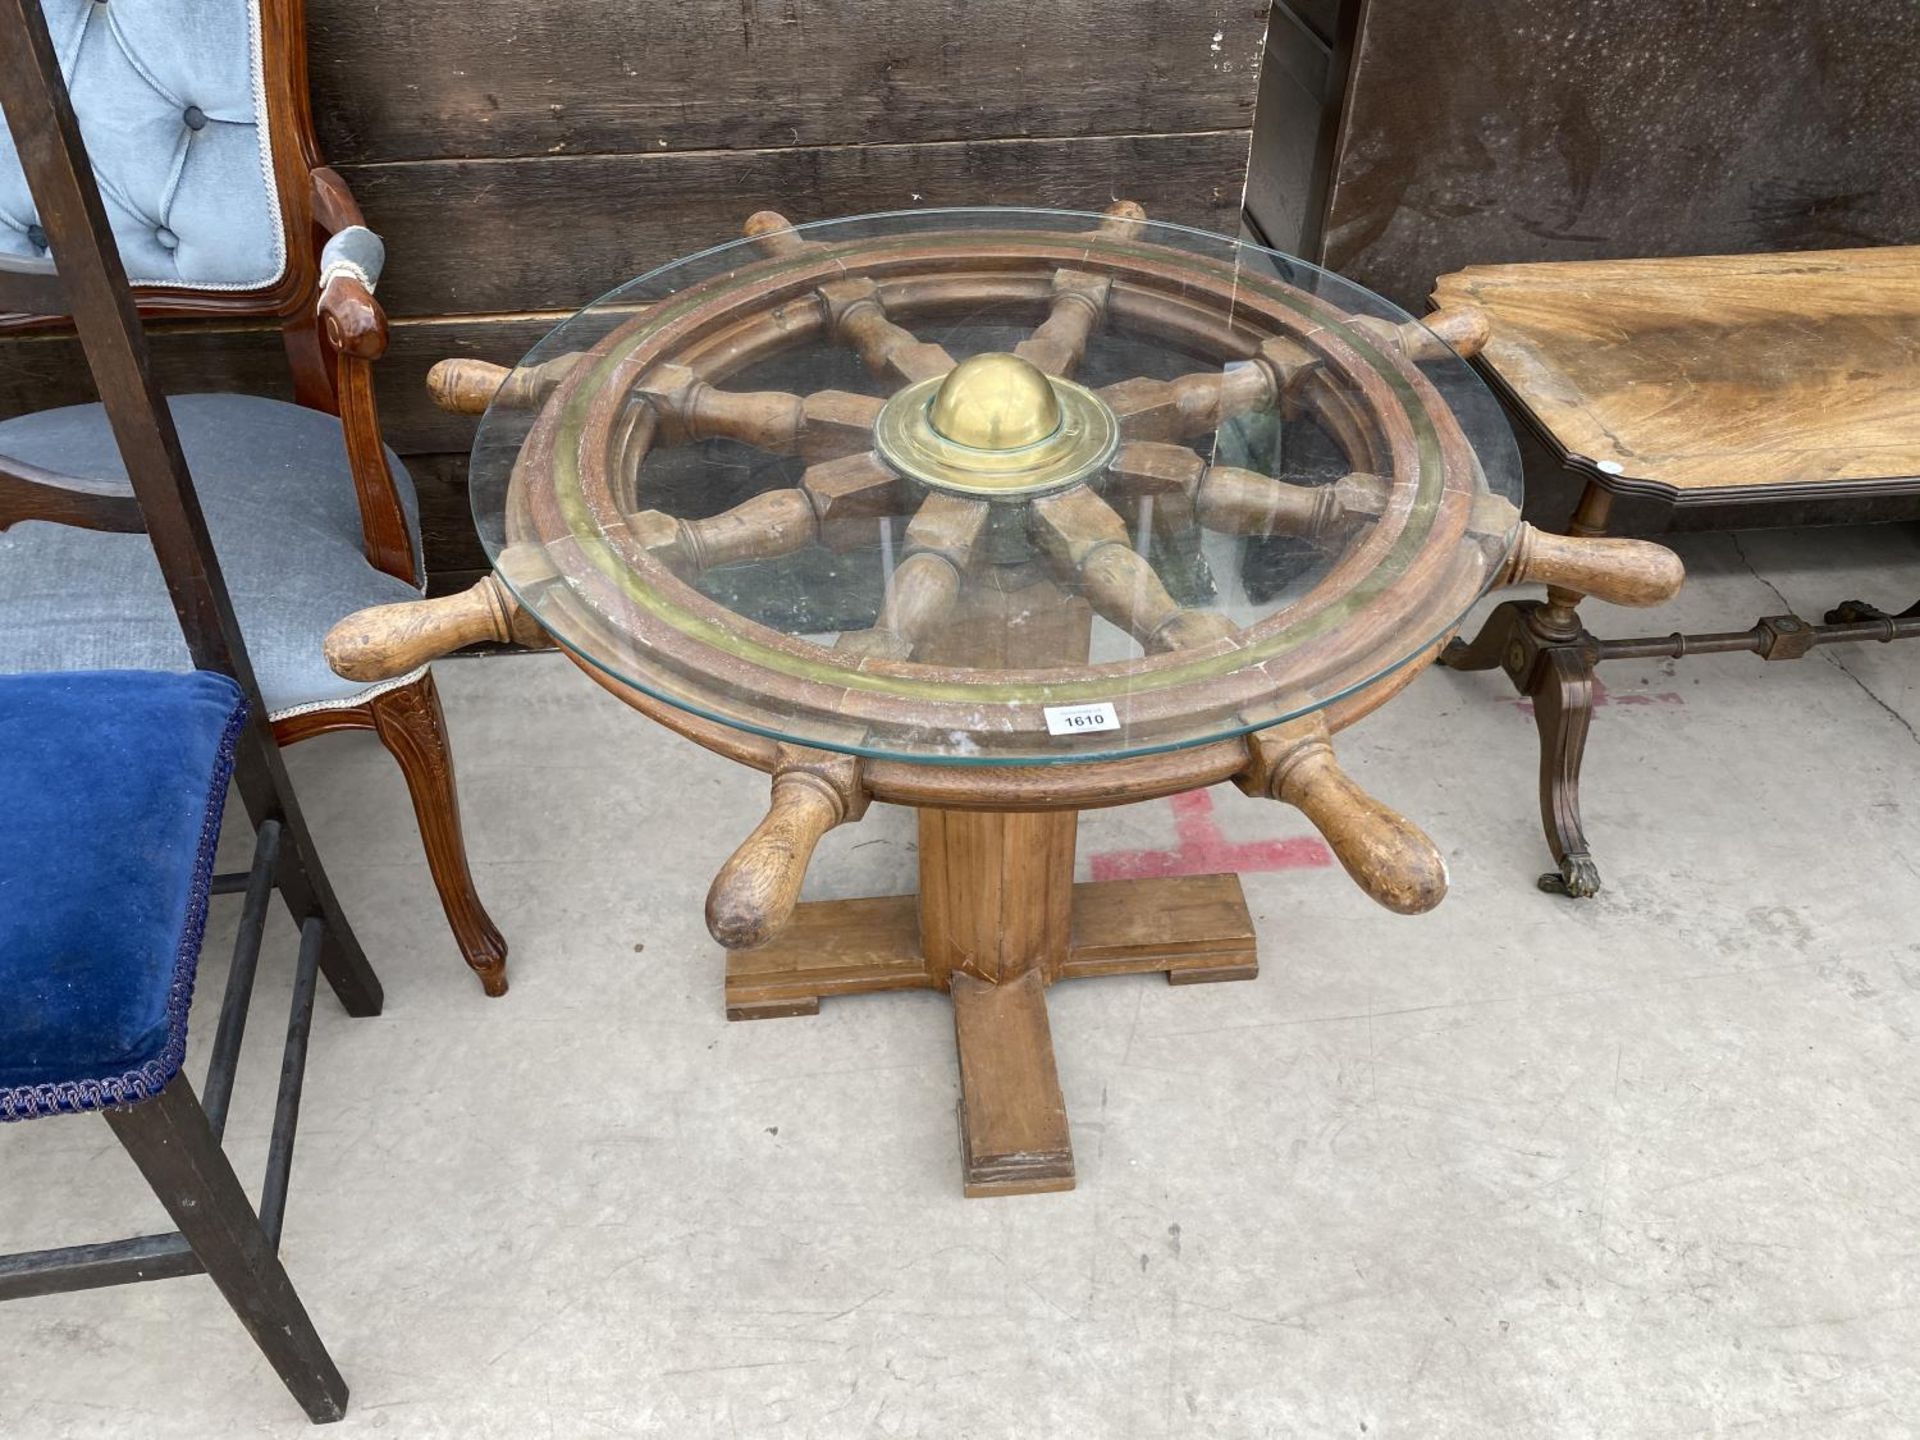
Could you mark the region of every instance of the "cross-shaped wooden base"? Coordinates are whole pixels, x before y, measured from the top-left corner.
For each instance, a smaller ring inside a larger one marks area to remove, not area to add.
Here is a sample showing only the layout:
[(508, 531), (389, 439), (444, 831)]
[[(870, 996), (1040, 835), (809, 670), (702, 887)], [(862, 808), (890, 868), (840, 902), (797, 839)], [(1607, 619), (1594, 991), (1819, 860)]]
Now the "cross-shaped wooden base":
[(953, 1003), (961, 1079), (960, 1126), (965, 1194), (975, 1197), (1071, 1189), (1075, 1174), (1066, 1112), (1054, 1060), (1044, 992), (1056, 980), (1162, 970), (1175, 985), (1252, 978), (1258, 973), (1253, 926), (1236, 876), (1216, 875), (1073, 884), (1076, 813), (920, 811), (920, 894), (802, 904), (782, 936), (764, 948), (730, 953), (726, 981), (727, 1016), (736, 1020), (812, 1015), (825, 996), (928, 987), (948, 991)]

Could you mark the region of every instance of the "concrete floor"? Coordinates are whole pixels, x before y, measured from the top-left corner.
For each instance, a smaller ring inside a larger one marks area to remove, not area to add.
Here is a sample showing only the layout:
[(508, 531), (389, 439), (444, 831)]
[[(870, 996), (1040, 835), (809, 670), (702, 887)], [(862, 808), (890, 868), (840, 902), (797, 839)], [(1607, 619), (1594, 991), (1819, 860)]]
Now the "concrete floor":
[[(1532, 725), (1498, 677), (1429, 673), (1340, 747), (1355, 776), (1426, 827), (1450, 858), (1454, 893), (1427, 918), (1390, 916), (1325, 865), (1246, 874), (1265, 959), (1256, 983), (1173, 989), (1149, 977), (1074, 983), (1053, 992), (1051, 1013), (1081, 1174), (1073, 1194), (964, 1202), (957, 1184), (954, 1047), (945, 999), (914, 993), (830, 1002), (816, 1019), (727, 1025), (700, 905), (710, 877), (762, 808), (764, 782), (629, 714), (554, 656), (442, 664), (479, 880), (514, 948), (510, 997), (483, 1000), (443, 930), (396, 773), (370, 738), (326, 738), (293, 752), (303, 800), (390, 999), (383, 1018), (353, 1022), (321, 996), (284, 1259), (354, 1390), (343, 1432), (418, 1437), (1264, 1437), (1909, 1436), (1920, 1422), (1920, 645), (1847, 647), (1781, 666), (1741, 656), (1611, 666), (1587, 764), (1587, 819), (1608, 888), (1584, 904), (1539, 894)], [(0, 1306), (0, 1436), (299, 1436), (306, 1425), (208, 1281), (196, 1278)], [(1648, 617), (1592, 609), (1602, 633), (1728, 628), (1857, 595), (1899, 608), (1920, 593), (1920, 532), (1886, 529), (1703, 537), (1683, 544), (1694, 578), (1681, 600)], [(0, 1250), (165, 1227), (101, 1123), (78, 1117), (0, 1129)], [(247, 1176), (259, 1170), (294, 935), (275, 921), (229, 1145)], [(823, 845), (809, 892), (823, 897), (911, 887), (911, 817), (879, 808)], [(1188, 824), (1234, 842), (1310, 835), (1298, 814), (1221, 788)], [(1177, 844), (1170, 802), (1089, 817), (1080, 860)], [(224, 961), (210, 957), (195, 1034), (207, 1041)], [(207, 954), (222, 958), (234, 902), (223, 902)], [(1269, 865), (1301, 850), (1244, 849)]]

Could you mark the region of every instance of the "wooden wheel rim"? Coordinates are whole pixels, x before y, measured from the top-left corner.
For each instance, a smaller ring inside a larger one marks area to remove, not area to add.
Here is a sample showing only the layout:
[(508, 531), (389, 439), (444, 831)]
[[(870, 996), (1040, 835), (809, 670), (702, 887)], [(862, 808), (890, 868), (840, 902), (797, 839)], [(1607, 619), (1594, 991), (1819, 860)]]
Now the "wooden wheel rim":
[[(1471, 444), (1426, 375), (1330, 304), (1287, 284), (1149, 241), (1031, 231), (956, 231), (832, 243), (751, 264), (692, 286), (607, 334), (548, 399), (516, 461), (508, 501), (507, 542), (542, 547), (572, 593), (548, 626), (566, 647), (624, 683), (742, 729), (858, 753), (937, 761), (1095, 759), (1098, 754), (954, 755), (915, 747), (911, 738), (961, 733), (1004, 747), (1044, 736), (1043, 706), (1101, 700), (1114, 702), (1126, 738), (1103, 758), (1216, 740), (1325, 704), (1411, 661), (1470, 604), (1503, 556), (1499, 537), (1463, 546), (1474, 494), (1484, 487)], [(1305, 346), (1356, 400), (1370, 461), (1393, 479), (1392, 500), (1378, 522), (1300, 597), (1228, 638), (1202, 647), (1072, 668), (960, 671), (908, 661), (848, 658), (728, 612), (676, 575), (626, 533), (625, 514), (640, 502), (644, 458), (659, 425), (632, 387), (663, 364), (682, 364), (713, 384), (780, 350), (818, 337), (827, 323), (818, 306), (798, 304), (829, 279), (861, 274), (877, 283), (888, 314), (907, 321), (988, 300), (1042, 308), (1052, 272), (1066, 265), (1112, 277), (1109, 325), (1133, 324), (1224, 362), (1248, 358), (1262, 338), (1280, 335)], [(661, 684), (656, 669), (681, 677), (719, 677), (738, 703)], [(1376, 643), (1355, 650), (1344, 623), (1365, 611)], [(1424, 607), (1434, 612), (1420, 635), (1397, 637)], [(522, 595), (537, 616), (551, 606), (537, 591)]]

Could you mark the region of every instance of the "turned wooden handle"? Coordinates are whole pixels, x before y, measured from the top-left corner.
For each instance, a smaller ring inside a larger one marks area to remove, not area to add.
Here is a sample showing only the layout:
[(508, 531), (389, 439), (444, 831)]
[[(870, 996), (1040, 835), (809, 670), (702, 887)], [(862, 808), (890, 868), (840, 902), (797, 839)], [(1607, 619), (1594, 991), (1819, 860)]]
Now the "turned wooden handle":
[(538, 626), (494, 575), (488, 575), (470, 589), (450, 596), (376, 606), (354, 612), (336, 623), (326, 635), (323, 648), (329, 665), (341, 677), (362, 682), (374, 682), (403, 676), (435, 659), (467, 645), (482, 642), (537, 644), (545, 639)]
[(426, 383), (431, 399), (438, 408), (455, 414), (482, 415), (492, 398), (512, 372), (508, 367), (473, 358), (450, 358), (435, 363), (428, 372)]
[(1358, 886), (1378, 903), (1400, 914), (1420, 914), (1437, 906), (1447, 893), (1448, 877), (1445, 861), (1429, 838), (1414, 824), (1364, 791), (1340, 767), (1331, 748), (1324, 718), (1313, 716), (1252, 735), (1248, 744), (1254, 761), (1238, 782), (1244, 789), (1292, 804), (1308, 817)]
[(1631, 539), (1575, 537), (1551, 533), (1523, 523), (1510, 552), (1503, 584), (1539, 583), (1622, 606), (1644, 607), (1662, 603), (1678, 593), (1686, 577), (1683, 563), (1673, 551), (1652, 542)]
[(796, 905), (810, 859), (820, 838), (847, 815), (843, 799), (831, 783), (808, 771), (787, 771), (776, 775), (768, 814), (724, 865), (711, 886), (706, 903), (707, 925), (714, 939), (729, 949), (750, 949), (766, 944), (786, 926)]
[(757, 242), (765, 254), (777, 257), (801, 253), (807, 250), (820, 248), (819, 243), (805, 240), (797, 234), (791, 222), (777, 211), (763, 210), (751, 214), (743, 225), (743, 235)]
[(1475, 306), (1455, 306), (1432, 312), (1422, 318), (1423, 333), (1410, 341), (1407, 348), (1411, 358), (1420, 361), (1442, 358), (1443, 353), (1433, 343), (1435, 336), (1464, 359), (1479, 353), (1491, 338), (1492, 324), (1487, 312)]

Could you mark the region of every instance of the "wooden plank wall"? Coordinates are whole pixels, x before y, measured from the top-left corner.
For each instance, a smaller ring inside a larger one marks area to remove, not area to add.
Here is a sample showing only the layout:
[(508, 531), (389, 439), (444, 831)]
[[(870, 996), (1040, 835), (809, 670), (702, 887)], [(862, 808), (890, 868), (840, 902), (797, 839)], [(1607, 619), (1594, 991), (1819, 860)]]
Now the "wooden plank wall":
[(1418, 311), (1437, 276), (1468, 264), (1849, 247), (1920, 241), (1920, 5), (1908, 0), (1670, 0), (1363, 0), (1325, 220), (1322, 262)]
[[(394, 321), (392, 350), (377, 372), (387, 436), (419, 479), (435, 589), (458, 587), (483, 564), (465, 509), (462, 468), (472, 422), (432, 411), (421, 382), (433, 360), (458, 353), (510, 363), (559, 318), (637, 272), (734, 235), (746, 214), (768, 207), (800, 220), (904, 207), (1018, 202), (1097, 210), (1118, 196), (1138, 199), (1156, 216), (1232, 233), (1238, 224), (1268, 0), (1059, 0), (696, 0), (557, 4), (544, 0), (308, 0), (311, 90), (324, 149), (390, 247), (380, 295)], [(287, 393), (274, 333), (255, 328), (173, 329), (154, 347), (168, 387)], [(93, 398), (71, 342), (30, 338), (0, 345), (0, 415)]]

